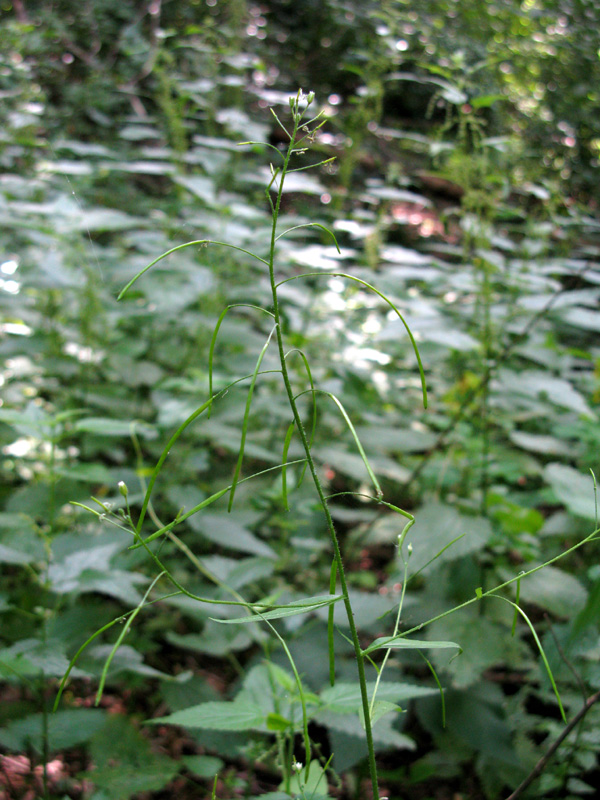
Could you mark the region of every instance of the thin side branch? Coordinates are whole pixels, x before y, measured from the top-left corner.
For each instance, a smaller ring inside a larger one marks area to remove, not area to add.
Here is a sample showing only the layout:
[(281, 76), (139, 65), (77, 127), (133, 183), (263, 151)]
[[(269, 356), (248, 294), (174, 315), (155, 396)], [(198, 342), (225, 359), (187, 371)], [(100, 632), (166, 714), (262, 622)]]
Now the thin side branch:
[(540, 759), (528, 776), (524, 780), (506, 800), (516, 800), (544, 770), (553, 756), (566, 738), (577, 725), (585, 716), (595, 703), (600, 700), (600, 691), (587, 698), (583, 706), (580, 710), (567, 725), (558, 737), (548, 749), (544, 756)]

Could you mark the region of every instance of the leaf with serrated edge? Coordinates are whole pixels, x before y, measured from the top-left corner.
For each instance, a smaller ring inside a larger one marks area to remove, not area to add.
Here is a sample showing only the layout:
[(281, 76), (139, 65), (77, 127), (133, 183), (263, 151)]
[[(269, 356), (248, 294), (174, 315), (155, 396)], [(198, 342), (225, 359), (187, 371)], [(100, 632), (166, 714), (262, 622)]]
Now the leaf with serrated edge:
[(150, 720), (149, 724), (171, 724), (186, 727), (212, 730), (237, 731), (260, 729), (264, 726), (265, 714), (259, 706), (241, 701), (234, 702), (207, 702), (178, 711), (168, 716)]

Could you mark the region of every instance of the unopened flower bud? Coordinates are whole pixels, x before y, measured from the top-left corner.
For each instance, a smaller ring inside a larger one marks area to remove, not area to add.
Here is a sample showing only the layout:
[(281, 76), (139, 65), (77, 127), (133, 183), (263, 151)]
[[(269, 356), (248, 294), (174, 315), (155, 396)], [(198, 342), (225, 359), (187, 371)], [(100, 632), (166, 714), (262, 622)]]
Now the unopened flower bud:
[(310, 105), (313, 102), (315, 95), (313, 91), (312, 91), (310, 92), (309, 92), (306, 99), (307, 99), (307, 103)]
[(125, 482), (123, 481), (119, 481), (118, 486), (119, 491), (121, 495), (125, 498), (127, 498), (128, 494), (128, 488)]

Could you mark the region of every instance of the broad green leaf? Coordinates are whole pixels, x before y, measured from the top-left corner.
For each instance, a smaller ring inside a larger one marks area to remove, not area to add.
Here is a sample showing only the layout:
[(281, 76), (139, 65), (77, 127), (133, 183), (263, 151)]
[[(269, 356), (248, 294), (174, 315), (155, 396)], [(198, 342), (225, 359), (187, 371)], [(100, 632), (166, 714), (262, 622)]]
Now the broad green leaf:
[(365, 425), (356, 426), (356, 432), (363, 443), (368, 453), (371, 448), (388, 453), (417, 453), (426, 452), (434, 445), (436, 438), (434, 434), (427, 430), (414, 430), (410, 428), (392, 427), (374, 424), (369, 426)]
[(387, 185), (376, 186), (368, 185), (367, 196), (371, 195), (379, 199), (401, 203), (417, 204), (422, 207), (432, 207), (431, 201), (423, 196), (412, 192)]
[(176, 167), (172, 164), (166, 162), (156, 161), (132, 161), (128, 162), (102, 162), (101, 167), (103, 170), (107, 170), (146, 175), (171, 175), (176, 171)]
[[(462, 749), (467, 745), (469, 751), (490, 756), (495, 764), (510, 765), (511, 771), (518, 771), (519, 775), (525, 776), (521, 753), (516, 751), (513, 721), (507, 722), (502, 706), (505, 701), (498, 687), (487, 682), (478, 682), (466, 691), (448, 693), (446, 699), (447, 710), (446, 719), (446, 729), (452, 736), (449, 743), (455, 742), (455, 747)], [(436, 737), (442, 735), (441, 718), (439, 711), (439, 699), (433, 698), (424, 702), (417, 710), (418, 716), (427, 729)]]
[(591, 474), (584, 474), (569, 466), (558, 463), (547, 464), (544, 470), (544, 476), (558, 499), (564, 504), (568, 511), (577, 516), (594, 521), (596, 516), (594, 493), (594, 486)]
[(280, 792), (269, 792), (267, 794), (262, 793), (258, 796), (254, 796), (249, 800), (290, 800), (290, 796), (288, 793)]
[(243, 701), (234, 701), (230, 702), (213, 702), (203, 703), (174, 713), (165, 717), (149, 720), (147, 724), (168, 724), (179, 725), (183, 727), (213, 730), (235, 731), (250, 730), (263, 730), (265, 723), (265, 714), (259, 706)]
[(195, 196), (201, 199), (208, 205), (212, 205), (215, 201), (215, 182), (209, 178), (197, 175), (175, 175), (174, 181), (184, 187)]
[[(99, 709), (76, 709), (57, 712), (48, 716), (48, 740), (50, 752), (67, 749), (86, 742), (103, 727), (106, 719), (106, 711)], [(43, 752), (44, 730), (44, 721), (42, 713), (38, 713), (11, 722), (0, 730), (0, 744), (10, 750), (17, 751), (25, 751), (30, 747), (34, 749), (39, 753)]]
[(520, 582), (520, 596), (521, 600), (558, 616), (570, 619), (581, 611), (585, 605), (588, 593), (580, 581), (573, 575), (560, 568), (551, 565), (527, 577)]
[[(349, 594), (357, 627), (363, 629), (377, 622), (378, 629), (380, 629), (379, 619), (385, 614), (397, 606), (397, 598), (391, 593), (385, 596), (375, 593), (350, 589)], [(348, 621), (346, 612), (343, 604), (337, 602), (334, 606), (334, 618), (335, 624), (344, 629), (348, 629)], [(328, 608), (323, 608), (317, 612), (318, 616), (324, 620), (328, 619)]]
[(156, 438), (156, 433), (154, 429), (145, 423), (138, 422), (97, 417), (91, 417), (89, 418), (79, 419), (74, 426), (75, 431), (95, 434), (99, 436), (130, 437), (132, 433), (147, 438)]
[(277, 713), (272, 713), (267, 714), (266, 721), (267, 729), (271, 731), (284, 731), (294, 727), (292, 721)]
[(138, 732), (128, 720), (118, 715), (111, 715), (106, 724), (94, 737), (91, 744), (91, 756), (95, 767), (93, 771), (86, 771), (85, 778), (93, 782), (97, 788), (103, 789), (111, 800), (129, 800), (132, 796), (142, 792), (156, 792), (163, 788), (177, 773), (181, 767), (180, 763), (153, 751), (149, 741)]
[(415, 513), (417, 522), (408, 534), (407, 543), (412, 543), (413, 547), (410, 564), (411, 573), (419, 571), (435, 556), (440, 554), (429, 569), (433, 569), (439, 564), (455, 560), (479, 551), (486, 545), (492, 533), (490, 521), (485, 517), (463, 515), (450, 505), (432, 502)]
[[(8, 648), (0, 650), (0, 672), (7, 678), (16, 673), (25, 676), (31, 676), (62, 677), (68, 668), (69, 660), (65, 654), (65, 646), (63, 642), (55, 638), (49, 638), (46, 642), (32, 637), (21, 639)], [(74, 677), (89, 677), (87, 673), (75, 668), (72, 673)], [(1, 664), (5, 664), (8, 668), (4, 671)]]
[(166, 632), (166, 640), (177, 647), (201, 653), (215, 657), (224, 657), (231, 653), (239, 652), (247, 649), (252, 646), (254, 639), (247, 631), (236, 628), (227, 628), (208, 622), (201, 634), (178, 634), (172, 631)]
[(552, 436), (546, 435), (532, 434), (514, 430), (509, 435), (511, 440), (518, 446), (528, 451), (548, 455), (563, 456), (571, 454), (572, 450), (568, 443)]
[(0, 543), (0, 563), (15, 564), (27, 564), (36, 560), (36, 554), (29, 552), (24, 552), (12, 548)]
[(260, 615), (256, 614), (232, 619), (214, 619), (214, 621), (224, 624), (237, 624), (275, 619), (316, 611), (316, 610), (333, 604), (342, 599), (342, 595), (322, 595), (294, 601), (280, 608), (262, 611), (258, 606), (252, 607), (252, 610), (259, 611)]
[[(462, 652), (460, 657), (450, 659), (444, 650), (434, 650), (430, 658), (436, 667), (450, 673), (453, 686), (457, 688), (465, 688), (477, 683), (485, 670), (495, 666), (522, 663), (529, 653), (522, 638), (510, 636), (510, 620), (506, 625), (498, 624), (479, 614), (471, 607), (432, 624), (429, 628), (432, 639), (438, 636), (450, 636), (461, 644)], [(521, 581), (523, 586), (527, 579)]]
[[(84, 593), (96, 592), (110, 596), (130, 604), (137, 604), (141, 598), (135, 586), (148, 583), (148, 578), (140, 573), (127, 571), (109, 567), (108, 560), (103, 563), (103, 550), (114, 549), (107, 546), (85, 550), (67, 557), (65, 561), (50, 565), (49, 576), (54, 591), (60, 594), (66, 594), (72, 592)], [(94, 555), (98, 556), (97, 567), (87, 566), (94, 563)], [(117, 550), (123, 549), (117, 546)]]
[[(403, 710), (399, 705), (383, 700), (376, 700), (372, 708), (370, 718), (373, 726), (382, 717), (386, 714), (393, 712), (401, 713)], [(361, 704), (359, 711), (359, 716), (362, 726), (365, 727), (364, 711)]]
[(60, 222), (58, 227), (61, 232), (68, 233), (78, 231), (85, 233), (90, 232), (101, 232), (120, 231), (151, 226), (149, 220), (142, 217), (135, 217), (115, 209), (92, 208), (80, 211), (79, 215), (68, 221)]
[(41, 407), (40, 408), (32, 403), (29, 403), (24, 410), (13, 409), (6, 407), (0, 407), (0, 422), (10, 425), (16, 431), (23, 436), (35, 438), (49, 438), (51, 434), (51, 420)]
[(73, 480), (98, 484), (110, 485), (114, 480), (111, 471), (103, 465), (99, 463), (88, 464), (81, 463), (66, 467), (57, 467), (55, 470), (56, 474)]
[[(290, 782), (290, 791), (308, 799), (314, 797), (316, 800), (327, 795), (327, 781), (325, 773), (318, 761), (311, 761), (308, 773), (308, 781), (306, 777), (307, 768), (305, 765), (299, 772), (293, 774)], [(279, 788), (283, 788), (283, 783)]]
[[(508, 99), (504, 95), (500, 94), (489, 94), (487, 95), (481, 95), (477, 97), (471, 98), (469, 101), (473, 108), (477, 109), (480, 108), (487, 108), (493, 105), (497, 101), (504, 100)], [(545, 199), (549, 199), (549, 195), (548, 197)]]
[[(112, 659), (109, 672), (109, 679), (114, 679), (116, 675), (125, 672), (146, 676), (150, 678), (160, 678), (164, 680), (172, 680), (171, 676), (156, 669), (144, 663), (144, 655), (128, 645), (121, 645)], [(101, 669), (112, 649), (112, 644), (103, 644), (88, 649), (81, 658), (81, 664), (86, 666), (94, 661), (96, 662), (96, 669)]]
[(596, 332), (600, 332), (600, 312), (579, 307), (572, 308), (562, 312), (561, 316), (564, 321), (576, 327)]
[[(357, 713), (361, 706), (361, 699), (360, 688), (357, 683), (339, 681), (332, 687), (328, 687), (320, 693), (320, 699), (330, 711), (340, 714)], [(388, 682), (384, 681), (378, 686), (377, 699), (393, 703), (406, 703), (413, 699), (430, 696), (435, 694), (439, 691), (434, 688), (405, 683)], [(368, 696), (371, 698), (375, 685), (374, 683), (368, 683)]]
[(212, 756), (202, 755), (193, 755), (189, 756), (183, 756), (182, 760), (186, 768), (196, 776), (204, 778), (212, 778), (224, 768), (224, 762), (220, 758)]
[(224, 548), (271, 558), (277, 557), (275, 551), (265, 542), (260, 539), (245, 527), (233, 516), (224, 513), (220, 515), (202, 512), (188, 518), (187, 522), (193, 530), (201, 533), (203, 537)]
[(531, 400), (545, 400), (559, 407), (568, 409), (595, 419), (595, 415), (591, 410), (583, 395), (575, 389), (571, 382), (542, 371), (532, 370), (521, 372), (516, 372), (503, 367), (498, 373), (494, 386), (503, 393), (507, 394), (512, 400), (512, 409), (518, 401), (518, 396), (520, 395)]
[[(314, 720), (319, 724), (350, 737), (354, 737), (364, 742), (366, 734), (359, 718), (358, 708), (351, 714), (340, 714), (324, 708), (314, 715)], [(372, 731), (375, 744), (380, 748), (393, 748), (407, 750), (416, 750), (416, 744), (410, 737), (400, 732), (393, 727), (394, 718), (389, 714), (379, 719), (378, 724), (374, 726)], [(439, 694), (437, 688), (435, 693)]]

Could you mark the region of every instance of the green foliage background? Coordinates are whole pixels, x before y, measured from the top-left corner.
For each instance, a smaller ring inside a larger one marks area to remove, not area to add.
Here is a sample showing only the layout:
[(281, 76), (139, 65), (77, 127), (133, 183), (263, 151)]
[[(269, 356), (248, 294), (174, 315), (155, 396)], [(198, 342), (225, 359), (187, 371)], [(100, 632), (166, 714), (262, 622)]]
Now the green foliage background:
[[(28, 758), (22, 786), (2, 760), (0, 795), (103, 798), (206, 795), (219, 772), (218, 797), (282, 797), (275, 737), (302, 751), (283, 719), (299, 720), (299, 706), (287, 660), (276, 642), (246, 626), (217, 625), (205, 608), (177, 596), (141, 611), (111, 663), (101, 708), (90, 708), (118, 624), (95, 639), (79, 658), (57, 714), (49, 711), (71, 657), (97, 629), (136, 607), (157, 573), (124, 533), (79, 508), (93, 496), (117, 515), (126, 505), (117, 483), (125, 480), (134, 510), (169, 435), (208, 395), (207, 354), (216, 319), (227, 303), (264, 304), (270, 286), (262, 266), (240, 251), (189, 247), (157, 265), (119, 304), (115, 297), (126, 282), (159, 254), (188, 240), (211, 238), (265, 254), (270, 237), (268, 149), (239, 141), (282, 142), (268, 107), (283, 118), (299, 85), (314, 91), (329, 120), (304, 157), (309, 164), (335, 156), (335, 165), (297, 174), (284, 196), (284, 227), (317, 221), (333, 227), (342, 252), (317, 228), (299, 230), (279, 244), (280, 279), (304, 272), (345, 272), (377, 285), (398, 305), (418, 339), (430, 391), (429, 410), (422, 411), (414, 354), (404, 331), (372, 294), (332, 276), (287, 284), (281, 295), (288, 343), (307, 352), (316, 384), (342, 398), (390, 502), (413, 512), (411, 571), (402, 620), (408, 629), (568, 549), (596, 528), (593, 471), (598, 471), (600, 283), (598, 201), (599, 10), (594, 2), (341, 2), (126, 3), (5, 2), (0, 16), (0, 346), (2, 362), (0, 525), (0, 745), (8, 755)], [(504, 797), (527, 774), (562, 729), (556, 701), (528, 627), (514, 624), (510, 606), (487, 600), (424, 628), (421, 638), (459, 642), (461, 656), (434, 649), (430, 658), (445, 689), (445, 728), (439, 694), (424, 660), (410, 652), (393, 654), (379, 697), (407, 712), (383, 715), (374, 729), (383, 784), (391, 797)], [(187, 520), (178, 533), (209, 573), (255, 601), (270, 597), (282, 603), (328, 591), (330, 558), (325, 527), (307, 480), (291, 496), (293, 511), (286, 512), (278, 472), (239, 485), (233, 512), (218, 504)], [(600, 686), (597, 543), (522, 581), (519, 599), (537, 627), (570, 718)], [(335, 771), (315, 789), (334, 797), (365, 797), (362, 729), (358, 720), (354, 664), (344, 636), (337, 636), (339, 682), (329, 688), (325, 637), (327, 608), (277, 623), (309, 690), (313, 735)], [(349, 569), (358, 626), (365, 643), (391, 633), (404, 573), (396, 549), (398, 517), (342, 494), (331, 504)], [(157, 483), (147, 533), (229, 484), (238, 451), (246, 393), (232, 388), (209, 419), (187, 429)], [(531, 790), (529, 796), (573, 798), (589, 794), (599, 774), (596, 706)], [(364, 491), (368, 476), (342, 419), (321, 399), (314, 453), (332, 493)], [(256, 386), (243, 475), (279, 464), (289, 413), (276, 378), (265, 375)], [(252, 371), (268, 331), (267, 318), (239, 308), (226, 316), (214, 355), (218, 388)], [(160, 553), (176, 578), (201, 595), (226, 596), (167, 542)], [(181, 713), (201, 704), (207, 716), (191, 730), (141, 725), (141, 720)], [(246, 714), (243, 731), (214, 730), (232, 705)], [(65, 766), (59, 782), (34, 768), (54, 758)], [(299, 391), (308, 384), (299, 358), (294, 376)], [(277, 367), (268, 351), (263, 368)]]

